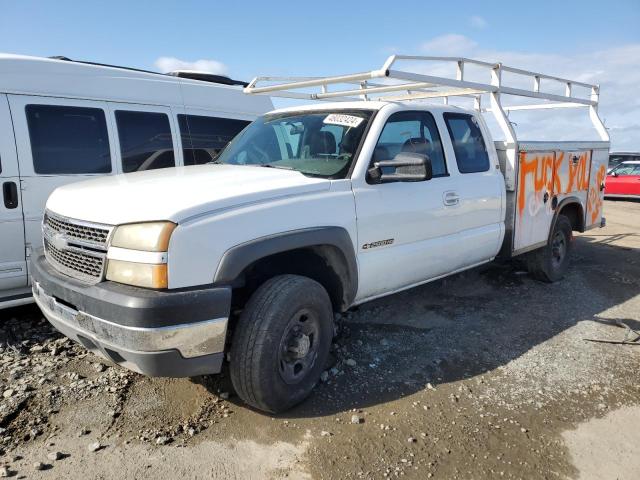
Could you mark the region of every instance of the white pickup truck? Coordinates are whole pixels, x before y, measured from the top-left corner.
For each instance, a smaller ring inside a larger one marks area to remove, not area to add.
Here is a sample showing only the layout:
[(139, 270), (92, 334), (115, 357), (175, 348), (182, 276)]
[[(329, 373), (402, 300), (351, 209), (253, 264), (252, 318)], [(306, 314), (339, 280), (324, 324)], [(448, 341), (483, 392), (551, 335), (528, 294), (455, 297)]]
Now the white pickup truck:
[[(500, 254), (508, 257), (525, 254), (532, 275), (544, 281), (558, 281), (566, 271), (573, 233), (602, 225), (602, 192), (609, 145), (607, 133), (597, 114), (598, 87), (503, 66), (464, 59), (434, 59), (454, 62), (455, 78), (395, 69), (397, 61), (429, 63), (434, 58), (393, 56), (381, 69), (358, 74), (310, 79), (257, 78), (244, 90), (248, 93), (323, 100), (335, 98), (343, 101), (277, 110), (256, 119), (223, 152), (213, 164), (118, 175), (60, 187), (49, 198), (43, 224), (45, 250), (33, 259), (33, 297), (51, 323), (67, 336), (120, 365), (151, 376), (190, 376), (219, 373), (225, 360), (238, 395), (251, 406), (270, 412), (283, 411), (307, 397), (325, 368), (334, 331), (334, 312), (489, 262)], [(568, 105), (586, 107), (600, 140), (587, 142), (518, 142), (504, 111), (526, 108), (563, 108)], [(480, 98), (489, 96), (490, 108), (507, 140), (494, 143), (481, 114)], [(420, 99), (459, 96), (475, 98), (475, 110), (425, 103)], [(501, 78), (504, 71), (532, 77), (531, 90), (505, 86)], [(465, 64), (486, 68), (492, 79), (486, 84), (464, 80)], [(502, 104), (501, 95), (527, 97), (539, 103), (509, 107)], [(564, 95), (544, 93), (540, 82), (559, 82), (567, 87)], [(580, 87), (587, 90), (586, 97), (575, 94)]]

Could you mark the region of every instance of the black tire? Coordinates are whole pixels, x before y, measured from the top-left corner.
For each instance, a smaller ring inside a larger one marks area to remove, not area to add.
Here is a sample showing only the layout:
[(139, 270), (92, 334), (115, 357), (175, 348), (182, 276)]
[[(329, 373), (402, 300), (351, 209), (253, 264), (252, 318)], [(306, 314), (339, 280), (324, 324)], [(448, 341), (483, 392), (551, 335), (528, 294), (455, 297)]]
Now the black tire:
[(318, 382), (328, 358), (333, 334), (333, 313), (330, 299), (325, 289), (318, 282), (306, 277), (295, 275), (281, 275), (268, 280), (255, 291), (247, 303), (235, 328), (230, 351), (230, 374), (233, 385), (240, 398), (251, 406), (264, 411), (274, 413), (285, 411), (306, 398)]
[(531, 275), (538, 280), (549, 283), (555, 282), (560, 280), (564, 277), (569, 265), (570, 256), (573, 246), (573, 238), (571, 222), (566, 216), (559, 214), (553, 231), (546, 246), (542, 248), (530, 253), (528, 257), (528, 269)]

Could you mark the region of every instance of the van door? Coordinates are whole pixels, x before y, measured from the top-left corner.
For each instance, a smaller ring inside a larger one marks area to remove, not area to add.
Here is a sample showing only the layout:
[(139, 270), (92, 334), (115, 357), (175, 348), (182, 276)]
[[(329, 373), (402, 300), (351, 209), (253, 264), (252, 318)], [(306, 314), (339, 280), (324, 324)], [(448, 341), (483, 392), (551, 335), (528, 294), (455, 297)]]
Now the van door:
[[(175, 114), (170, 107), (109, 102), (108, 105), (111, 115), (117, 148), (116, 154), (118, 173), (125, 173), (171, 167), (183, 165), (182, 146), (175, 120)], [(177, 112), (182, 113), (184, 109), (177, 109)]]
[(8, 101), (6, 95), (0, 94), (0, 187), (2, 191), (2, 199), (0, 203), (0, 297), (3, 291), (27, 286), (27, 270), (25, 249), (24, 228), (19, 172), (13, 130)]
[(15, 130), (17, 151), (21, 175), (23, 207), (25, 222), (25, 239), (28, 248), (39, 248), (42, 243), (41, 223), (47, 198), (56, 188), (62, 185), (103, 175), (114, 173), (114, 150), (107, 108), (104, 102), (20, 95), (8, 95)]

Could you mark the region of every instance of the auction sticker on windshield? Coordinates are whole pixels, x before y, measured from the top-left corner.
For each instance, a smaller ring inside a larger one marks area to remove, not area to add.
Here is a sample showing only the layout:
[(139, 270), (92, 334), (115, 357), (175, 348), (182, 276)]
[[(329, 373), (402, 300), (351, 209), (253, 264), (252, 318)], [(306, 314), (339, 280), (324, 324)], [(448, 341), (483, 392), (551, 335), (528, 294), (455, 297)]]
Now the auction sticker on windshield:
[(357, 127), (364, 119), (360, 117), (351, 115), (343, 114), (329, 114), (323, 121), (324, 124), (328, 124), (344, 126), (349, 127)]

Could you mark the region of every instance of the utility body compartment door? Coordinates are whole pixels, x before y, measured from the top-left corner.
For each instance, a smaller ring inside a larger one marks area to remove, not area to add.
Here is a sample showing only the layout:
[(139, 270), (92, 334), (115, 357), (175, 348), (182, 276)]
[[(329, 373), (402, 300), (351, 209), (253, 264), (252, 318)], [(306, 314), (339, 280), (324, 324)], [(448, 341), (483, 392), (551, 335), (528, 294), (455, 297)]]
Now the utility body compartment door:
[(587, 207), (586, 211), (585, 228), (589, 229), (600, 225), (603, 213), (604, 188), (608, 163), (609, 153), (607, 149), (598, 149), (592, 151), (592, 157), (590, 174), (588, 188)]
[(514, 250), (518, 251), (546, 243), (553, 218), (552, 200), (554, 193), (554, 176), (556, 169), (556, 151), (539, 151), (533, 152), (521, 151), (518, 155), (518, 174), (516, 204)]
[(6, 95), (0, 94), (0, 186), (2, 198), (0, 202), (0, 296), (2, 291), (27, 286), (27, 272), (23, 215), (19, 171), (15, 146), (14, 135), (8, 101)]
[(542, 247), (547, 243), (557, 208), (566, 200), (580, 204), (583, 212), (587, 212), (587, 194), (591, 169), (591, 150), (553, 149), (555, 150), (521, 150), (518, 154), (518, 175), (516, 197), (515, 228), (513, 250), (515, 254)]

